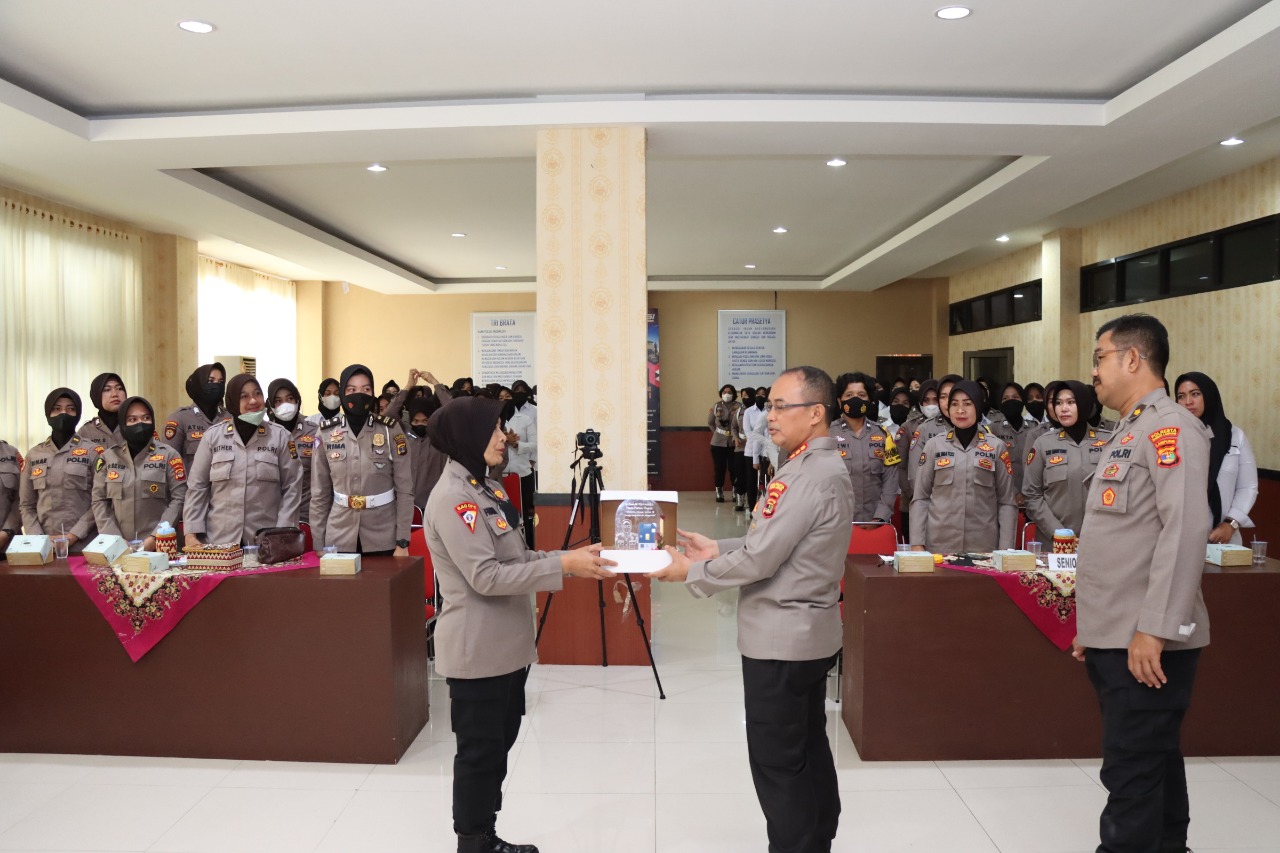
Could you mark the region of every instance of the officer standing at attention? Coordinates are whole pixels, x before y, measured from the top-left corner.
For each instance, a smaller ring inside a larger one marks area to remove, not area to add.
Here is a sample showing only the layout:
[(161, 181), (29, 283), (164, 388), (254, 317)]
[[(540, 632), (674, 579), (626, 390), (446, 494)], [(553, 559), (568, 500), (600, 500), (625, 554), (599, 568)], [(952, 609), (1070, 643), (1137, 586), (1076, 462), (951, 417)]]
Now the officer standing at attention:
[(802, 853), (829, 850), (837, 831), (840, 806), (837, 776), (826, 732), (825, 681), (843, 641), (838, 603), (854, 508), (853, 486), (828, 429), (834, 386), (828, 374), (814, 367), (796, 367), (782, 373), (770, 389), (768, 432), (785, 457), (744, 538), (715, 541), (700, 534), (678, 531), (685, 553), (667, 547), (673, 563), (651, 576), (660, 581), (683, 581), (697, 598), (740, 586), (738, 613), (738, 646), (742, 657), (748, 755), (757, 796), (766, 820), (771, 853)]
[(222, 363), (212, 363), (199, 366), (186, 380), (185, 390), (194, 404), (189, 407), (183, 407), (172, 413), (166, 423), (163, 435), (164, 440), (181, 453), (184, 464), (190, 472), (200, 443), (213, 424), (224, 422), (232, 417), (223, 404), (223, 399), (226, 388), (226, 373)]
[(315, 549), (331, 544), (343, 552), (356, 552), (376, 556), (406, 556), (413, 518), (413, 476), (408, 441), (399, 420), (375, 414), (372, 372), (362, 364), (349, 365), (341, 374), (343, 414), (322, 423), (318, 430), (317, 454), (314, 458), (310, 520)]
[(51, 430), (50, 438), (30, 449), (21, 479), (20, 503), (24, 532), (33, 535), (60, 535), (65, 531), (69, 541), (70, 553), (79, 554), (96, 534), (91, 501), (93, 470), (98, 458), (92, 444), (81, 440), (75, 433), (81, 410), (80, 396), (69, 388), (57, 388), (45, 400), (45, 409)]
[(1024, 490), (1028, 520), (1035, 523), (1037, 538), (1049, 550), (1056, 530), (1062, 528), (1070, 529), (1078, 535), (1083, 524), (1086, 494), (1110, 434), (1091, 428), (1086, 420), (1097, 404), (1093, 389), (1077, 381), (1050, 382), (1051, 408), (1060, 426), (1058, 430), (1041, 434), (1027, 453), (1025, 463)]
[(537, 659), (531, 593), (560, 591), (565, 576), (606, 579), (614, 576), (606, 567), (614, 564), (599, 557), (601, 544), (571, 551), (542, 552), (528, 549), (522, 536), (520, 515), (497, 481), (486, 478), (486, 469), (500, 464), (507, 440), (500, 421), (503, 402), (462, 396), (430, 416), (429, 441), (449, 460), (429, 499), (424, 519), (425, 534), (444, 602), (435, 632), (436, 672), (446, 677), (451, 700), (451, 725), (457, 741), (453, 777), (453, 823), (460, 853), (538, 853), (535, 846), (511, 844), (496, 836), (496, 814), (501, 808), (508, 752), (516, 740), (525, 710), (525, 684), (529, 666)]
[(154, 408), (142, 397), (129, 397), (119, 406), (121, 439), (107, 448), (97, 462), (93, 488), (93, 510), (99, 532), (131, 539), (144, 539), (143, 550), (156, 551), (154, 531), (161, 519), (176, 527), (181, 518), (187, 486), (185, 470), (180, 453), (155, 439)]
[(985, 405), (985, 396), (981, 386), (971, 380), (961, 380), (950, 388), (947, 409), (952, 427), (948, 432), (930, 439), (920, 451), (911, 510), (911, 543), (935, 553), (954, 554), (1012, 548), (1016, 538), (1017, 512), (1010, 455), (1002, 441), (977, 423)]
[(253, 544), (259, 529), (296, 526), (299, 510), (301, 467), (297, 460), (297, 449), (284, 428), (265, 420), (266, 404), (260, 384), (249, 374), (239, 374), (227, 383), (226, 404), (233, 419), (216, 425), (201, 440), (189, 475), (184, 514), (185, 546), (198, 547), (202, 536), (208, 544)]
[(300, 416), (300, 394), (295, 384), (287, 378), (277, 378), (268, 384), (269, 418), (288, 432), (294, 444), (301, 469), (299, 497), (299, 523), (309, 523), (312, 463), (317, 443), (316, 435), (318, 427)]
[(1076, 595), (1078, 633), (1072, 654), (1084, 662), (1099, 698), (1103, 727), (1101, 780), (1109, 795), (1100, 819), (1100, 853), (1127, 851), (1185, 851), (1190, 807), (1179, 730), (1189, 706), (1201, 649), (1209, 643), (1209, 620), (1200, 587), (1211, 517), (1207, 493), (1211, 430), (1168, 397), (1162, 383), (1170, 352), (1166, 328), (1150, 314), (1124, 315), (1099, 327), (1091, 371), (1099, 402), (1123, 415), (1117, 429), (1108, 442), (1088, 494), (1078, 558)]
[(0, 439), (0, 559), (2, 559), (8, 545), (21, 529), (21, 517), (19, 495), (19, 483), (24, 461), (16, 447)]
[(127, 395), (122, 379), (115, 373), (103, 373), (93, 379), (90, 388), (90, 400), (98, 411), (97, 416), (80, 427), (78, 434), (82, 440), (90, 443), (95, 447), (105, 449), (121, 441), (121, 417), (124, 413), (119, 409)]
[(871, 521), (888, 522), (892, 520), (894, 503), (899, 491), (898, 470), (901, 460), (893, 438), (885, 427), (874, 419), (877, 403), (871, 396), (875, 380), (866, 373), (843, 373), (836, 381), (835, 386), (840, 416), (830, 424), (829, 433), (836, 441), (836, 449), (846, 465), (855, 494), (855, 509), (850, 521), (867, 522)]

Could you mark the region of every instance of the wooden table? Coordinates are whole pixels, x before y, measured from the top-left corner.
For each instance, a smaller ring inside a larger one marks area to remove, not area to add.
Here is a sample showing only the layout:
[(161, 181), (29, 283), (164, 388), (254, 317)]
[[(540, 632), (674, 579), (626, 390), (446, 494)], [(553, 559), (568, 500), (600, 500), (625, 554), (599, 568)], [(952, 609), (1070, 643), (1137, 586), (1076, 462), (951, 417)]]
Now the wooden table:
[[(1049, 642), (990, 578), (941, 569), (932, 574), (896, 574), (873, 557), (849, 557), (846, 562), (842, 712), (844, 722), (863, 760), (937, 760), (1099, 757), (1102, 728), (1097, 701), (1083, 666)], [(1275, 677), (1271, 655), (1275, 645), (1275, 606), (1280, 600), (1280, 562), (1269, 560), (1262, 566), (1229, 568), (1206, 565), (1202, 588), (1210, 616), (1211, 642), (1202, 655), (1191, 706), (1183, 728), (1182, 745), (1187, 755), (1280, 755), (1280, 727), (1275, 726), (1272, 711), (1280, 705), (1280, 678)]]
[(204, 599), (159, 644), (137, 663), (131, 662), (111, 628), (62, 562), (40, 567), (0, 566), (0, 752), (36, 752), (373, 763), (396, 763), (428, 720), (426, 639), (423, 612), (424, 584), (421, 558), (365, 558), (361, 575), (321, 577), (317, 568), (229, 578)]

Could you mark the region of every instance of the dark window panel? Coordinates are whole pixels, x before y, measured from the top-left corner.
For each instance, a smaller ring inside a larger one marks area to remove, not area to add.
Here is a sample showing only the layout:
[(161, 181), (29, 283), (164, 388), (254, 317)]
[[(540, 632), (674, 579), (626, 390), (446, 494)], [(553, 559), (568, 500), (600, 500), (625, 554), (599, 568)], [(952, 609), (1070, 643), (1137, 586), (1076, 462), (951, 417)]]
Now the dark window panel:
[(1118, 301), (1117, 278), (1117, 264), (1109, 264), (1086, 271), (1083, 289), (1085, 295), (1084, 304), (1086, 308), (1097, 308), (1114, 304)]
[(1131, 258), (1123, 262), (1123, 298), (1125, 302), (1144, 301), (1160, 297), (1160, 274), (1159, 252), (1152, 252), (1147, 254)]
[(1007, 292), (992, 294), (990, 298), (990, 324), (993, 329), (1010, 325), (1013, 323), (1012, 294)]
[(1175, 247), (1168, 250), (1169, 276), (1169, 291), (1171, 295), (1192, 294), (1210, 289), (1214, 286), (1213, 277), (1213, 243), (1211, 239), (1205, 239), (1193, 243)]
[(1035, 321), (1041, 319), (1041, 300), (1042, 286), (1038, 282), (1013, 290), (1013, 323), (1019, 323)]
[(1263, 224), (1228, 232), (1222, 235), (1222, 287), (1234, 287), (1275, 280), (1278, 276), (1277, 266), (1280, 261), (1280, 232), (1274, 220)]
[(975, 299), (971, 304), (971, 331), (981, 331), (990, 328), (990, 315), (988, 301), (986, 298)]

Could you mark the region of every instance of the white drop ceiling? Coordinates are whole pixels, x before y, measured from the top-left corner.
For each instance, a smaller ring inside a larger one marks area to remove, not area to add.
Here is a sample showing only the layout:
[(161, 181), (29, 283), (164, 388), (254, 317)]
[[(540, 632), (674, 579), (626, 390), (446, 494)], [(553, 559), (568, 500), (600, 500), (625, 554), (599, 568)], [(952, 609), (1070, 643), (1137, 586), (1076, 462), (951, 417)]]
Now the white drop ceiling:
[[(534, 152), (537, 127), (624, 124), (648, 128), (648, 265), (661, 286), (871, 289), (914, 275), (945, 275), (1037, 241), (1048, 229), (1090, 221), (1280, 154), (1280, 0), (1216, 0), (1212, 3), (974, 0), (972, 17), (951, 23), (933, 17), (937, 3), (833, 0), (601, 3), (588, 0), (507, 0), (446, 4), (399, 0), (366, 3), (136, 0), (129, 2), (7, 0), (0, 4), (0, 182), (74, 206), (197, 239), (203, 252), (290, 278), (340, 279), (388, 293), (529, 290), (534, 272)], [(184, 17), (210, 21), (216, 32), (198, 37), (175, 27)], [(1234, 133), (1247, 143), (1228, 150), (1216, 142)], [(823, 165), (836, 154), (849, 162), (840, 170)]]

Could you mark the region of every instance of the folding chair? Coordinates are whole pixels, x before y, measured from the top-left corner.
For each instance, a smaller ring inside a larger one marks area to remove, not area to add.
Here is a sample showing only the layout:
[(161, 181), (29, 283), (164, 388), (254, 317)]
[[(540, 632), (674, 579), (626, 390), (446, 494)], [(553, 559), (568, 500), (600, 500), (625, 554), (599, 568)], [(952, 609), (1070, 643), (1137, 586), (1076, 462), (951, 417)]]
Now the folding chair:
[(1036, 522), (1028, 522), (1021, 527), (1018, 548), (1025, 550), (1027, 543), (1036, 539), (1038, 535), (1038, 530)]

